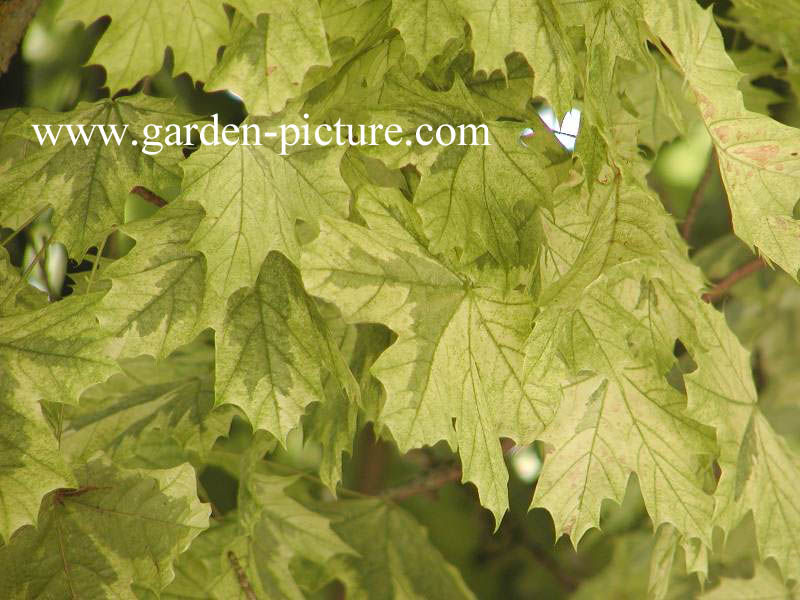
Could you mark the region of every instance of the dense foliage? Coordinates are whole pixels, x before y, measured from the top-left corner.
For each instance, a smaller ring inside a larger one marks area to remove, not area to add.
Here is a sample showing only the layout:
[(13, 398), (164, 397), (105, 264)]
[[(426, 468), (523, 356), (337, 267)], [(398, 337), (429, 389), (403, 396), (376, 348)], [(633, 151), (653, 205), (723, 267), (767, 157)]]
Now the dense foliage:
[[(0, 240), (0, 596), (12, 598), (610, 598), (789, 598), (800, 575), (800, 287), (799, 173), (800, 9), (796, 1), (736, 0), (705, 8), (691, 0), (239, 0), (57, 1), (33, 2), (0, 2), (0, 67), (22, 46), (0, 86)], [(119, 124), (141, 142), (146, 124), (204, 124), (211, 114), (269, 131), (282, 124), (399, 123), (408, 136), (420, 124), (487, 125), (487, 146), (399, 145), (306, 146), (188, 145), (150, 154), (129, 143), (39, 144), (32, 124)], [(574, 147), (544, 123), (549, 110), (560, 120), (573, 108), (582, 118)]]

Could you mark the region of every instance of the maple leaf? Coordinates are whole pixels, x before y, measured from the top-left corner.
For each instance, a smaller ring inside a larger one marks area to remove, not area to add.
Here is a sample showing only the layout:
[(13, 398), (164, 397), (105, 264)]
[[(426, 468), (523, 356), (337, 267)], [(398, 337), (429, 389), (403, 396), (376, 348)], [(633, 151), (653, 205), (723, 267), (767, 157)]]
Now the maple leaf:
[(105, 379), (116, 370), (115, 357), (119, 355), (119, 341), (100, 329), (92, 311), (103, 294), (99, 291), (88, 295), (72, 296), (59, 302), (31, 311), (0, 317), (0, 364), (5, 364), (17, 382), (18, 393), (53, 402), (76, 403), (81, 393), (88, 387)]
[[(288, 155), (280, 156), (278, 148), (241, 144), (234, 146), (205, 146), (193, 154), (183, 165), (184, 172), (182, 197), (199, 202), (207, 212), (194, 235), (191, 246), (205, 254), (207, 265), (207, 284), (225, 299), (240, 288), (253, 285), (269, 252), (275, 249), (294, 261), (299, 257), (299, 241), (294, 227), (299, 218), (312, 225), (320, 215), (331, 214), (346, 215), (348, 209), (349, 191), (339, 174), (339, 164), (344, 148), (299, 147)], [(261, 127), (244, 123), (245, 127), (252, 126), (260, 137)]]
[(218, 404), (229, 403), (240, 407), (256, 429), (264, 429), (283, 442), (289, 431), (298, 424), (308, 404), (325, 400), (325, 376), (332, 375), (338, 379), (341, 390), (354, 400), (359, 396), (354, 381), (310, 298), (305, 294), (299, 276), (287, 259), (273, 252), (266, 260), (253, 288), (241, 290), (231, 297), (217, 344), (216, 377), (216, 400)]
[[(33, 21), (21, 55), (32, 74), (25, 102), (67, 107), (66, 112), (21, 107), (0, 111), (0, 552), (0, 586), (9, 597), (186, 598), (302, 598), (342, 592), (352, 598), (473, 598), (452, 560), (482, 596), (792, 598), (800, 575), (800, 466), (797, 395), (797, 177), (800, 146), (790, 90), (800, 84), (793, 3), (743, 1), (704, 10), (694, 2), (400, 0), (148, 0), (136, 3), (65, 0)], [(224, 89), (244, 101), (248, 142), (146, 152), (145, 125), (195, 124), (197, 111), (228, 101)], [(662, 155), (697, 160), (684, 138), (700, 122), (712, 138), (738, 241), (729, 233), (725, 200), (706, 176), (692, 196), (663, 169)], [(334, 123), (400, 125), (399, 145), (302, 146), (303, 127)], [(91, 77), (50, 76), (50, 50), (63, 40), (96, 43), (88, 61), (105, 66), (111, 98), (71, 105), (71, 96), (101, 98)], [(534, 479), (532, 505), (550, 513), (511, 514), (501, 533), (490, 536), (474, 513), (483, 505), (499, 524), (509, 506), (509, 478), (501, 437), (514, 440), (512, 500)], [(559, 144), (537, 113), (582, 112), (574, 153)], [(689, 202), (698, 222), (690, 251), (674, 224)], [(45, 294), (29, 286), (50, 271), (67, 272), (66, 286)], [(453, 143), (416, 143), (421, 125), (456, 134)], [(87, 39), (102, 23), (64, 33), (61, 22), (89, 23), (110, 15), (99, 41)], [(552, 552), (551, 526), (577, 546)], [(179, 94), (180, 102), (126, 93), (142, 84), (148, 93)], [(127, 128), (121, 142), (104, 141), (100, 126)], [(198, 83), (190, 97), (164, 67)], [(456, 485), (441, 485), (458, 477), (477, 486), (478, 498)], [(78, 124), (93, 135), (86, 143), (69, 135)], [(132, 190), (158, 206), (141, 212)], [(287, 127), (289, 147), (268, 138)], [(435, 501), (409, 496), (440, 489)], [(457, 460), (442, 477), (436, 463)], [(756, 267), (776, 263), (790, 275)], [(472, 131), (478, 144), (458, 143)]]
[[(226, 48), (221, 60), (211, 73), (207, 83), (209, 89), (229, 89), (241, 97), (252, 115), (271, 114), (282, 110), (288, 100), (301, 94), (304, 76), (314, 66), (324, 67), (331, 64), (320, 8), (317, 0), (304, 0), (290, 3), (278, 1), (253, 3), (245, 0), (235, 0), (230, 3), (242, 12), (244, 17), (236, 16), (232, 26), (231, 41)], [(302, 54), (298, 54), (298, 48), (302, 48)]]
[(500, 449), (499, 436), (519, 437), (523, 427), (526, 438), (547, 420), (552, 408), (540, 399), (521, 377), (522, 347), (535, 311), (531, 299), (514, 292), (504, 293), (471, 282), (437, 261), (375, 198), (383, 194), (361, 195), (358, 206), (369, 210), (369, 228), (338, 220), (323, 220), (320, 235), (303, 255), (300, 269), (309, 292), (337, 305), (348, 322), (382, 322), (398, 333), (398, 339), (377, 361), (371, 371), (387, 387), (387, 397), (379, 421), (389, 427), (402, 450), (446, 440), (461, 454), (464, 465), (464, 480), (476, 483), (484, 505), (494, 513), (498, 523), (507, 506), (507, 474)]
[(0, 537), (7, 543), (12, 533), (22, 526), (36, 523), (40, 500), (48, 492), (56, 488), (74, 485), (74, 478), (58, 449), (58, 445), (42, 414), (40, 406), (18, 392), (14, 381), (8, 372), (0, 371), (0, 465), (0, 505), (3, 509), (0, 513)]
[(213, 349), (206, 337), (193, 342), (159, 363), (145, 356), (119, 361), (122, 371), (103, 383), (92, 387), (83, 394), (79, 405), (60, 407), (60, 445), (62, 454), (69, 457), (71, 465), (86, 462), (100, 452), (118, 464), (130, 468), (172, 468), (185, 462), (191, 457), (202, 457), (209, 451), (218, 437), (227, 434), (235, 411), (222, 408), (215, 409), (213, 381)]
[[(29, 152), (24, 160), (0, 165), (0, 221), (14, 227), (21, 225), (47, 205), (53, 206), (54, 239), (63, 243), (71, 256), (82, 257), (88, 248), (100, 242), (114, 226), (124, 223), (124, 206), (129, 193), (138, 184), (164, 198), (174, 198), (180, 186), (180, 170), (177, 164), (182, 156), (178, 147), (168, 147), (152, 156), (142, 152), (145, 140), (144, 129), (148, 124), (161, 125), (172, 123), (179, 125), (194, 119), (177, 110), (173, 101), (142, 96), (132, 96), (118, 99), (79, 104), (75, 110), (64, 113), (53, 113), (38, 109), (30, 110), (24, 119), (15, 117), (16, 126), (8, 133), (28, 141)], [(111, 139), (110, 126), (115, 126), (117, 134), (122, 137), (119, 145)], [(84, 135), (92, 138), (86, 143), (81, 141), (77, 126), (85, 126)], [(38, 125), (45, 142), (39, 145), (33, 126)], [(107, 127), (104, 132), (109, 138), (108, 144), (94, 127)], [(76, 144), (62, 127), (72, 126)], [(50, 141), (44, 132), (48, 124), (52, 129)]]
[(188, 245), (204, 215), (202, 208), (194, 202), (175, 202), (158, 211), (149, 218), (123, 225), (119, 230), (139, 242), (128, 254), (100, 271), (102, 278), (112, 281), (110, 290), (100, 301), (95, 310), (101, 325), (115, 335), (124, 339), (124, 354), (132, 356), (145, 352), (162, 359), (179, 347), (188, 343), (202, 330), (203, 304), (206, 274), (205, 259), (199, 251), (192, 250)]
[(133, 3), (115, 1), (103, 2), (96, 0), (67, 0), (61, 6), (56, 18), (63, 20), (81, 20), (87, 26), (104, 15), (111, 16), (111, 23), (95, 47), (91, 59), (105, 66), (108, 75), (107, 84), (112, 91), (133, 87), (143, 76), (155, 74), (161, 67), (167, 46), (171, 47), (174, 57), (174, 71), (178, 74), (186, 71), (195, 77), (204, 78), (215, 64), (217, 51), (228, 39), (228, 24), (222, 3), (218, 0), (150, 0)]
[[(695, 4), (681, 1), (670, 5), (670, 11), (664, 11), (660, 3), (649, 2), (644, 5), (645, 19), (655, 35), (662, 40), (693, 93), (717, 152), (721, 175), (727, 191), (736, 234), (796, 279), (800, 268), (800, 247), (797, 243), (800, 227), (793, 215), (797, 201), (797, 175), (800, 162), (800, 131), (777, 122), (766, 116), (746, 110), (739, 86), (741, 74), (725, 51), (721, 34), (710, 11), (704, 11)], [(682, 23), (688, 30), (676, 30), (675, 23)]]
[(0, 581), (6, 591), (14, 597), (35, 596), (111, 598), (137, 598), (136, 589), (158, 594), (173, 578), (172, 561), (208, 524), (208, 511), (196, 500), (194, 473), (188, 465), (165, 471), (126, 471), (98, 462), (91, 462), (76, 473), (79, 488), (57, 490), (43, 500), (37, 527), (29, 526), (18, 531), (11, 544), (0, 547)]

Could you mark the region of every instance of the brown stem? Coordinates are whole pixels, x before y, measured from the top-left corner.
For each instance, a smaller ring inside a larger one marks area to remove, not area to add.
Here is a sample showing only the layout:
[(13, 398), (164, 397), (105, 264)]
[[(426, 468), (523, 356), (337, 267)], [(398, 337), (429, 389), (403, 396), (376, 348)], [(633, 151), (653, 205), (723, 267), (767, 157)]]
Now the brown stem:
[(342, 583), (338, 581), (334, 581), (334, 585), (335, 587), (332, 596), (335, 600), (346, 600), (347, 596), (347, 592), (345, 587)]
[(136, 186), (130, 190), (130, 193), (135, 194), (139, 196), (143, 199), (149, 203), (154, 205), (160, 208), (166, 206), (167, 202), (162, 198), (148, 189), (142, 186)]
[(712, 146), (709, 156), (706, 168), (698, 184), (693, 193), (687, 214), (681, 228), (681, 234), (684, 240), (688, 243), (690, 239), (695, 220), (706, 191), (708, 185), (714, 173), (714, 168), (716, 164), (716, 149)]
[(579, 581), (570, 574), (564, 571), (552, 554), (546, 551), (527, 540), (523, 540), (524, 549), (528, 550), (536, 562), (553, 575), (562, 587), (571, 592), (578, 588)]
[(362, 431), (360, 443), (362, 458), (359, 468), (357, 487), (359, 492), (369, 495), (375, 495), (382, 486), (384, 478), (386, 465), (388, 461), (388, 446), (376, 436), (372, 427), (367, 427)]
[(236, 575), (239, 585), (243, 592), (247, 600), (258, 600), (246, 574), (233, 551), (228, 551), (227, 557)]
[[(462, 469), (460, 465), (453, 465), (429, 472), (424, 478), (417, 480), (406, 485), (399, 486), (388, 490), (382, 494), (383, 497), (396, 501), (400, 501), (418, 495), (430, 493), (439, 489), (448, 483), (460, 481), (462, 474)], [(507, 438), (501, 438), (501, 447), (504, 455), (509, 453), (515, 446), (514, 441)]]
[(765, 263), (762, 258), (757, 258), (743, 265), (732, 272), (714, 285), (710, 291), (703, 294), (702, 299), (708, 302), (712, 302), (725, 295), (730, 288), (739, 281), (764, 267)]
[(211, 518), (218, 519), (222, 518), (223, 514), (211, 499), (207, 491), (200, 480), (198, 478), (197, 483), (197, 493), (199, 498), (201, 502), (209, 504), (211, 511)]
[(59, 451), (61, 448), (61, 439), (63, 432), (64, 410), (65, 405), (62, 403), (60, 406), (57, 430), (56, 434), (58, 445)]
[(425, 478), (413, 482), (409, 484), (393, 488), (386, 491), (382, 497), (397, 501), (404, 500), (414, 496), (428, 493), (439, 489), (448, 483), (460, 481), (462, 474), (462, 470), (460, 466), (457, 465), (436, 470), (428, 474)]

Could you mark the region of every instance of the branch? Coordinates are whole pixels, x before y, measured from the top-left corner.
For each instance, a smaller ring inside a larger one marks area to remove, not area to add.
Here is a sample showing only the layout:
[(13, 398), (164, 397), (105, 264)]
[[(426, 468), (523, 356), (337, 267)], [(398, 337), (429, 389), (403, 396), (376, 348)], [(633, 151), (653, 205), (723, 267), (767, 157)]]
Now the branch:
[(716, 162), (716, 149), (712, 146), (709, 156), (706, 168), (698, 184), (693, 193), (686, 217), (681, 228), (681, 234), (684, 240), (688, 243), (690, 239), (695, 220), (706, 191), (708, 185), (713, 175)]
[[(404, 500), (411, 497), (436, 491), (448, 483), (460, 481), (462, 476), (462, 469), (460, 465), (453, 465), (429, 472), (426, 476), (411, 483), (386, 490), (381, 496), (385, 498), (397, 501)], [(515, 446), (514, 442), (506, 437), (501, 440), (501, 447), (504, 455), (508, 455)]]
[(571, 592), (577, 589), (579, 585), (579, 580), (573, 577), (571, 573), (564, 571), (558, 562), (551, 553), (544, 550), (523, 537), (522, 542), (524, 548), (532, 555), (536, 562), (553, 575), (562, 587)]
[(236, 575), (239, 585), (243, 592), (247, 600), (258, 600), (244, 570), (242, 568), (236, 556), (233, 551), (227, 551), (227, 557)]
[(458, 465), (452, 466), (430, 472), (427, 476), (420, 480), (415, 481), (409, 484), (389, 489), (381, 495), (382, 497), (396, 501), (404, 500), (414, 496), (436, 491), (448, 483), (460, 481), (462, 474), (462, 468)]
[(711, 290), (702, 295), (703, 301), (712, 302), (725, 295), (730, 288), (739, 281), (764, 267), (765, 263), (762, 258), (757, 258), (743, 265), (732, 272), (724, 278), (715, 284)]
[(388, 457), (387, 446), (375, 433), (372, 427), (368, 426), (363, 429), (360, 439), (360, 445), (363, 449), (358, 471), (358, 480), (356, 486), (359, 492), (369, 495), (375, 495), (382, 486)]

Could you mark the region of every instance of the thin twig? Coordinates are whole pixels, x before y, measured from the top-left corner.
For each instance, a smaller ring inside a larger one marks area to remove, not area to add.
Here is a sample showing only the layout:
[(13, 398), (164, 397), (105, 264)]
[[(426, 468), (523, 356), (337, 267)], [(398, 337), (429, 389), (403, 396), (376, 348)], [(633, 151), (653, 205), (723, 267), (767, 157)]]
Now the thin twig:
[(236, 556), (233, 551), (228, 551), (227, 557), (235, 572), (239, 585), (243, 592), (247, 600), (258, 600), (244, 570), (242, 568)]
[(703, 294), (702, 299), (708, 302), (712, 302), (725, 295), (730, 288), (739, 281), (764, 267), (765, 263), (762, 258), (757, 258), (743, 265), (732, 272), (714, 285), (710, 291)]
[[(388, 489), (377, 496), (388, 501), (399, 501), (418, 495), (435, 491), (448, 483), (459, 481), (462, 475), (461, 465), (451, 465), (428, 473), (422, 478), (407, 484)], [(282, 463), (277, 462), (263, 457), (262, 462), (278, 469), (283, 469), (291, 474), (299, 476), (323, 487), (327, 487), (318, 477), (310, 473)], [(340, 495), (363, 499), (376, 497), (375, 494), (369, 494), (339, 486), (336, 491)], [(511, 439), (502, 438), (501, 447), (504, 454), (508, 454), (516, 447)], [(214, 454), (234, 454), (223, 450), (215, 450)]]
[(455, 465), (453, 466), (431, 472), (424, 479), (413, 482), (409, 484), (389, 489), (381, 495), (382, 497), (396, 501), (400, 501), (415, 496), (431, 492), (439, 489), (448, 483), (460, 481), (462, 474), (461, 466)]
[[(412, 482), (408, 484), (391, 488), (382, 493), (381, 497), (395, 501), (400, 501), (418, 495), (430, 493), (439, 489), (448, 483), (460, 481), (462, 476), (462, 469), (460, 465), (453, 465), (426, 473), (425, 477)], [(509, 454), (515, 446), (514, 441), (504, 437), (501, 441), (501, 447), (504, 455)]]
[(143, 200), (160, 208), (166, 206), (167, 202), (162, 198), (148, 189), (142, 186), (136, 186), (130, 190), (130, 193), (140, 196)]
[[(323, 481), (318, 477), (307, 471), (263, 457), (260, 461), (277, 470), (283, 470), (287, 473), (298, 476), (322, 487), (328, 488)], [(337, 493), (348, 497), (363, 499), (372, 497), (357, 491), (342, 487), (337, 487)], [(213, 453), (219, 455), (240, 456), (236, 453), (219, 449), (215, 449)]]
[(524, 547), (532, 556), (537, 563), (553, 575), (553, 576), (563, 588), (571, 592), (578, 588), (579, 580), (574, 577), (567, 571), (563, 570), (561, 566), (551, 553), (544, 550), (529, 540), (524, 538), (524, 533), (522, 541)]
[(686, 217), (681, 228), (681, 235), (686, 242), (689, 242), (694, 223), (708, 185), (711, 180), (714, 173), (714, 168), (716, 164), (716, 149), (712, 146), (709, 156), (706, 168), (698, 184), (693, 193)]

